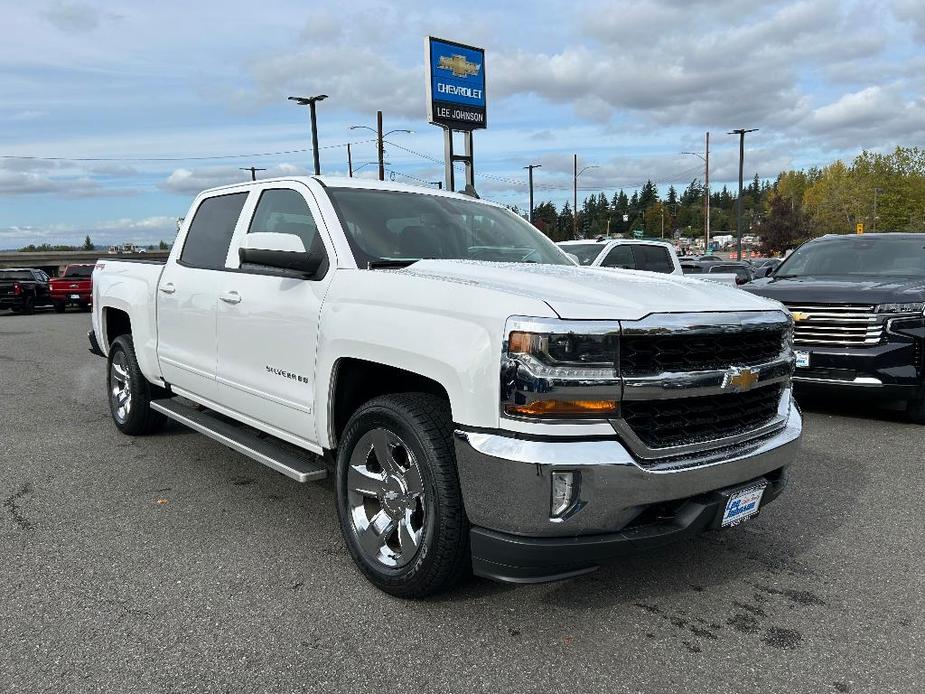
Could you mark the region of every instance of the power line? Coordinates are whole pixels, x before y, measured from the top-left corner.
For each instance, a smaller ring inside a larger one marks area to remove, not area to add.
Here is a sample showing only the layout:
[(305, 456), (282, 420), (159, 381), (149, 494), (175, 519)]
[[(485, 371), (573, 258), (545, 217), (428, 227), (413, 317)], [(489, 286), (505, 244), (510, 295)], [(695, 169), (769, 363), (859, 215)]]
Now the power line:
[[(310, 148), (243, 154), (212, 155), (175, 157), (68, 157), (58, 156), (54, 157), (23, 155), (0, 155), (0, 159), (13, 160), (58, 161), (83, 162), (115, 162), (119, 161), (136, 162), (157, 162), (213, 160), (239, 158), (277, 156), (310, 152)], [(352, 145), (376, 142), (375, 138), (364, 140), (322, 146), (318, 149), (330, 149), (346, 147), (348, 144)]]

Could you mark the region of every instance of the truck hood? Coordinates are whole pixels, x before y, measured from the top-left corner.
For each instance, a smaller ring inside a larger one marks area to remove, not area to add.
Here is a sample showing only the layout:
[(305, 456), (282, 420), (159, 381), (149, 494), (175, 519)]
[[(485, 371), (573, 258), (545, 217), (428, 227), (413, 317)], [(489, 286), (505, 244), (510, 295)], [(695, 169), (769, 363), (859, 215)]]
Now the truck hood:
[(453, 282), (541, 300), (563, 319), (608, 320), (637, 320), (651, 313), (775, 310), (779, 305), (735, 288), (697, 279), (640, 271), (518, 263), (495, 263), (459, 260), (421, 260), (398, 272), (419, 277)]
[(746, 285), (747, 291), (782, 302), (869, 304), (917, 302), (925, 300), (925, 278), (895, 277), (886, 279), (881, 276), (855, 276), (812, 276), (763, 278)]

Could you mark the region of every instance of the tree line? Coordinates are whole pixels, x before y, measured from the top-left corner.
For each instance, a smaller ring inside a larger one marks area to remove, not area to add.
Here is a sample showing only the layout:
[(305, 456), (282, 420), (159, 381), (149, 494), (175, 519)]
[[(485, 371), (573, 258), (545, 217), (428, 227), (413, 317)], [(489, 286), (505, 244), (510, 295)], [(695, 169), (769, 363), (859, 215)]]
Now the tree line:
[[(821, 168), (782, 171), (774, 181), (762, 181), (756, 173), (743, 191), (743, 232), (762, 236), (762, 251), (769, 254), (782, 252), (810, 238), (829, 233), (855, 233), (858, 224), (863, 224), (865, 231), (925, 231), (925, 151), (916, 147), (898, 147), (890, 153), (861, 152), (849, 165), (839, 160)], [(551, 202), (542, 202), (534, 208), (534, 224), (555, 241), (611, 234), (631, 235), (636, 230), (648, 237), (703, 237), (705, 219), (703, 183), (695, 177), (680, 193), (671, 185), (663, 197), (652, 180), (629, 196), (621, 188), (609, 198), (604, 192), (586, 196), (576, 215), (568, 201), (559, 209)], [(710, 193), (710, 227), (713, 234), (736, 229), (736, 193), (724, 186)]]

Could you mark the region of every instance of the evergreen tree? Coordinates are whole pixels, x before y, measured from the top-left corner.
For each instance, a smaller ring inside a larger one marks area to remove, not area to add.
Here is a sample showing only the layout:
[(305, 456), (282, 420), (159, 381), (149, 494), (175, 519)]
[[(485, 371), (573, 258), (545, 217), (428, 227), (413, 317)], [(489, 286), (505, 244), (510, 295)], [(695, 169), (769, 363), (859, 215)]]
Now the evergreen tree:
[(95, 245), (93, 244), (89, 235), (88, 234), (85, 238), (82, 249), (87, 251), (91, 251), (95, 250)]

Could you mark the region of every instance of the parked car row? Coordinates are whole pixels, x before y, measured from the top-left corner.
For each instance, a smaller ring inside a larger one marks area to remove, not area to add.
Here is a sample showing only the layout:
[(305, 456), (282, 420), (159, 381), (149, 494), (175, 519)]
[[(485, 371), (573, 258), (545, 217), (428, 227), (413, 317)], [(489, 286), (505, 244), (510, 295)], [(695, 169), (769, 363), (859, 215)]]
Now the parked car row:
[(92, 275), (95, 264), (74, 264), (66, 267), (63, 277), (51, 278), (41, 269), (27, 268), (0, 269), (0, 310), (7, 309), (15, 313), (31, 314), (39, 307), (53, 307), (56, 312), (63, 313), (70, 304), (76, 306), (82, 310), (89, 310), (92, 302)]

